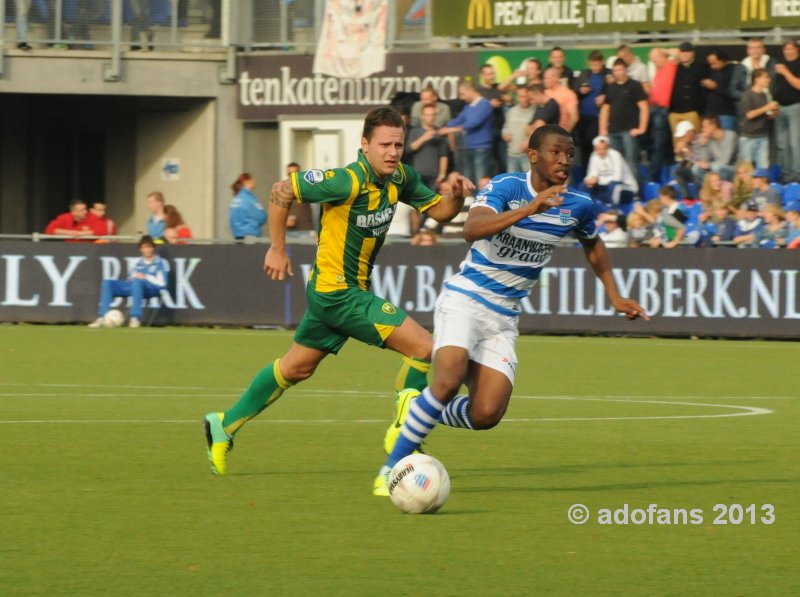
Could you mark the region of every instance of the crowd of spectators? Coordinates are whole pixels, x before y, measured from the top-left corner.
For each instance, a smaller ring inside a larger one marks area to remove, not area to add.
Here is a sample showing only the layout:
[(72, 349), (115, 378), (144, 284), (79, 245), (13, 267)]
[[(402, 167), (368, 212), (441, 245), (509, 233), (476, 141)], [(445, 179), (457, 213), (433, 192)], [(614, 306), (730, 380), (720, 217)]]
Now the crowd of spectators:
[(548, 65), (532, 57), (499, 83), (493, 65), (483, 64), (476, 78), (466, 77), (459, 86), (459, 102), (440, 100), (432, 87), (422, 90), (419, 101), (405, 106), (410, 122), (405, 160), (424, 171), (427, 184), (446, 185), (445, 172), (458, 171), (475, 181), (507, 171), (528, 170), (526, 143), (530, 134), (541, 125), (556, 123), (573, 134), (576, 150), (571, 184), (593, 198), (602, 233), (612, 235), (614, 246), (745, 246), (774, 247), (795, 246), (798, 236), (797, 215), (800, 204), (800, 48), (795, 40), (784, 43), (775, 56), (769, 56), (762, 38), (749, 39), (746, 59), (732, 62), (724, 49), (700, 50), (687, 41), (674, 48), (651, 48), (647, 65), (625, 44), (606, 60), (600, 51), (587, 52), (585, 69), (573, 70), (565, 64), (565, 52), (557, 47), (550, 51)]

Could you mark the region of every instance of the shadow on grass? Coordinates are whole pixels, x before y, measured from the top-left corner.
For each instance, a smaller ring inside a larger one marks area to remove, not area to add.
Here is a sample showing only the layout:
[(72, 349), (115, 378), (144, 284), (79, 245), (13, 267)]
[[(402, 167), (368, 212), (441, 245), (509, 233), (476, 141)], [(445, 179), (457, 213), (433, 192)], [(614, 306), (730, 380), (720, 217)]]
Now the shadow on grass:
[(696, 487), (720, 485), (739, 485), (783, 483), (799, 483), (800, 479), (794, 478), (772, 479), (734, 479), (727, 478), (716, 480), (692, 480), (658, 481), (572, 486), (574, 487), (542, 486), (504, 487), (459, 487), (459, 493), (510, 492), (586, 492), (648, 489), (670, 487)]

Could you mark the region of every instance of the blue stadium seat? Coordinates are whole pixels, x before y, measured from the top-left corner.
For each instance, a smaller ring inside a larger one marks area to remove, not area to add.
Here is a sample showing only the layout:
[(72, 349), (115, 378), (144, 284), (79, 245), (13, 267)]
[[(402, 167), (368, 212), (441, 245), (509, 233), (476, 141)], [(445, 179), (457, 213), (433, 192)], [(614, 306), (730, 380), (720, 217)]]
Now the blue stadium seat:
[(702, 202), (697, 201), (687, 208), (688, 218), (687, 225), (696, 227), (699, 223), (699, 217), (703, 210)]
[(800, 201), (800, 183), (794, 182), (786, 185), (783, 190), (783, 203), (785, 204), (796, 201)]
[(779, 165), (776, 164), (770, 167), (770, 171), (769, 182), (779, 182), (782, 178), (782, 174), (781, 169)]
[(648, 182), (645, 186), (643, 196), (644, 201), (646, 202), (650, 200), (658, 198), (659, 194), (660, 186), (657, 182)]

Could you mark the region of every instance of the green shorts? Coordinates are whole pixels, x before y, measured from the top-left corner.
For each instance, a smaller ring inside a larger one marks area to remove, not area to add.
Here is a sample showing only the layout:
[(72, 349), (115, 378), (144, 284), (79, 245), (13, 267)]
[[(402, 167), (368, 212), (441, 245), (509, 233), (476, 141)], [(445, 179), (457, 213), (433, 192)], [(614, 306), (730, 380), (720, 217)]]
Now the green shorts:
[(306, 290), (308, 307), (295, 333), (294, 340), (301, 345), (336, 354), (344, 344), (351, 337), (370, 345), (385, 347), (385, 341), (389, 336), (408, 316), (404, 310), (368, 291), (353, 288), (327, 293), (318, 293), (309, 285)]

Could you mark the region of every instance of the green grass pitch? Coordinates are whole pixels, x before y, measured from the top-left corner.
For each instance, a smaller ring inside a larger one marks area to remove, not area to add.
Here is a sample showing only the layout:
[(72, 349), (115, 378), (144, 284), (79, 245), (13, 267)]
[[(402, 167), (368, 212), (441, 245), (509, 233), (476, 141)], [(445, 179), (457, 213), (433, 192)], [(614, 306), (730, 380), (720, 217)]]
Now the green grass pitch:
[[(0, 492), (0, 595), (571, 595), (800, 595), (798, 380), (800, 349), (798, 343), (522, 336), (518, 346), (520, 364), (515, 394), (505, 420), (497, 429), (477, 433), (438, 427), (427, 448), (445, 464), (452, 478), (451, 497), (441, 512), (431, 516), (402, 515), (388, 500), (371, 496), (371, 482), (382, 461), (382, 436), (393, 411), (390, 388), (400, 361), (396, 354), (350, 342), (339, 356), (325, 360), (314, 378), (292, 390), (239, 433), (226, 478), (210, 475), (200, 421), (205, 413), (232, 405), (257, 370), (283, 352), (292, 340), (289, 332), (192, 329), (89, 330), (83, 327), (0, 325), (0, 429), (3, 477)], [(703, 524), (599, 524), (599, 510), (623, 508), (703, 509)], [(714, 525), (714, 504), (756, 506), (754, 525), (746, 512), (741, 524)], [(591, 519), (581, 526), (568, 522), (567, 510), (575, 502), (588, 506)], [(774, 524), (761, 522), (765, 503), (774, 506)]]

